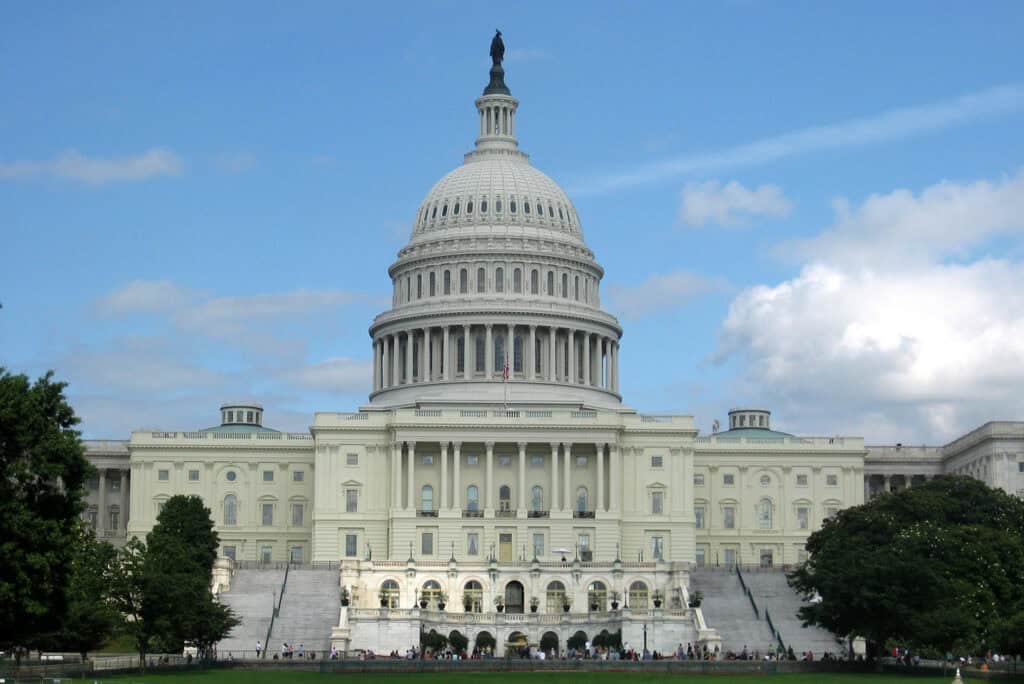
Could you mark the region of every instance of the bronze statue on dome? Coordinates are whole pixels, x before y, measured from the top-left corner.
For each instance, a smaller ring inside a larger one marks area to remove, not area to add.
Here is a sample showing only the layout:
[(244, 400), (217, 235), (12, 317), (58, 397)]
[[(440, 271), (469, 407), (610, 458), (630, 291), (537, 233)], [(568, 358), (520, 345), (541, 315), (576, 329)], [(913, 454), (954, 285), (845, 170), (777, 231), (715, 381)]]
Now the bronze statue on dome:
[(489, 53), (492, 59), (492, 64), (495, 66), (500, 66), (504, 57), (505, 49), (500, 30), (496, 29), (496, 33), (491, 42)]

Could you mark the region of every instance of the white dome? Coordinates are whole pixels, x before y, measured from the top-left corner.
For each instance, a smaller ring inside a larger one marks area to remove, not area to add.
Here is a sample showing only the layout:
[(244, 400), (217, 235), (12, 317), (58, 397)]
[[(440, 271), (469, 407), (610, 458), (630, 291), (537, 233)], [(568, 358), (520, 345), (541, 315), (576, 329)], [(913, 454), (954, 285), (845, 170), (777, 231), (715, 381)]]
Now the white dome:
[(524, 155), (488, 155), (475, 157), (471, 155), (468, 161), (442, 178), (427, 195), (418, 212), (411, 238), (412, 242), (471, 234), (507, 234), (539, 235), (579, 243), (583, 240), (575, 208), (562, 188), (549, 177), (529, 164)]

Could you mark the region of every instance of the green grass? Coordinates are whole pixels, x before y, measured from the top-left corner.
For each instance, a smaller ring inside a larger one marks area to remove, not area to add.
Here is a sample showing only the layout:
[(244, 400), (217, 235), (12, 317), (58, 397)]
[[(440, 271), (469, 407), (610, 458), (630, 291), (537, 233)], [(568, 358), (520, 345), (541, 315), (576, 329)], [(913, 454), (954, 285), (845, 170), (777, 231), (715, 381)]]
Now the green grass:
[(128, 675), (94, 680), (119, 684), (248, 684), (323, 684), (333, 678), (348, 684), (481, 684), (587, 684), (742, 684), (815, 684), (819, 682), (826, 684), (906, 684), (911, 681), (927, 681), (946, 682), (941, 678), (926, 678), (876, 674), (829, 674), (821, 673), (762, 675), (755, 674), (687, 675), (650, 673), (594, 672), (577, 672), (421, 673), (384, 673), (370, 674), (352, 673), (322, 674), (315, 672), (280, 670), (268, 670), (262, 671), (239, 669), (235, 670), (214, 670), (185, 674)]

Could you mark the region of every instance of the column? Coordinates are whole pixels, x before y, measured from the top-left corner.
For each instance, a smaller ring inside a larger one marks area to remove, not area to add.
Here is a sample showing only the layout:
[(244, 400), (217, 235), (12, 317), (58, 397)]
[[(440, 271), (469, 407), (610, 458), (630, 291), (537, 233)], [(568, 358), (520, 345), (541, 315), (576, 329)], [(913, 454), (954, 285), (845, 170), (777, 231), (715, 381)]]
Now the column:
[(535, 377), (535, 371), (536, 361), (535, 357), (536, 351), (536, 325), (529, 325), (529, 342), (528, 353), (523, 353), (524, 363), (526, 363), (527, 356), (529, 358), (529, 362), (526, 374), (526, 378), (532, 381)]
[(375, 339), (373, 343), (373, 390), (376, 391), (380, 389), (380, 347), (379, 340)]
[(590, 347), (590, 333), (584, 333), (583, 346), (583, 383), (586, 387), (590, 385), (591, 362)]
[(549, 327), (549, 360), (548, 379), (551, 383), (556, 381), (556, 348), (557, 328), (553, 327)]
[(406, 348), (405, 361), (406, 371), (405, 375), (406, 379), (406, 384), (413, 384), (413, 369), (414, 347), (414, 331), (410, 330), (406, 332)]
[(395, 333), (392, 337), (392, 350), (393, 354), (392, 365), (392, 370), (393, 376), (392, 381), (392, 385), (397, 387), (400, 383), (401, 371), (400, 372), (401, 357), (400, 353), (401, 347), (399, 334)]
[(492, 369), (494, 364), (493, 353), (493, 339), (492, 324), (487, 323), (485, 327), (486, 331), (485, 344), (485, 352), (484, 357), (485, 361), (484, 366), (484, 375), (485, 379), (491, 379), (492, 375)]
[(485, 493), (485, 510), (493, 509), (494, 498), (493, 495), (493, 462), (494, 442), (488, 442), (485, 444), (486, 450), (486, 470)]
[(609, 472), (610, 488), (610, 497), (611, 499), (609, 508), (611, 512), (616, 513), (619, 511), (621, 496), (621, 477), (620, 453), (616, 444), (610, 442), (609, 446), (610, 466)]
[(449, 326), (445, 325), (443, 329), (442, 347), (442, 351), (441, 355), (442, 359), (443, 374), (443, 378), (446, 382), (451, 379), (450, 369), (451, 363), (450, 337)]
[(461, 494), (461, 481), (460, 477), (461, 459), (460, 450), (461, 446), (461, 442), (453, 442), (453, 477), (452, 500), (452, 508), (457, 509), (461, 508), (461, 504), (460, 500)]
[(402, 445), (399, 441), (392, 445), (391, 465), (392, 491), (392, 508), (397, 510), (402, 508), (401, 489), (401, 482), (402, 478), (401, 465)]
[(415, 510), (415, 457), (415, 442), (407, 442), (408, 473), (407, 474), (408, 481), (407, 486), (407, 510)]
[[(510, 379), (514, 378), (515, 364), (515, 345), (514, 326), (508, 323), (507, 328), (505, 350), (506, 359), (509, 366), (509, 377)], [(525, 361), (525, 353), (521, 356)]]
[(127, 527), (129, 520), (130, 494), (129, 490), (130, 484), (130, 469), (126, 467), (120, 470), (121, 482), (119, 502), (120, 516), (120, 523), (119, 532), (123, 531), (127, 534)]
[(558, 460), (559, 443), (551, 443), (551, 489), (549, 497), (550, 501), (549, 506), (549, 510), (553, 511), (560, 510), (558, 503), (558, 469), (559, 465)]
[(446, 511), (449, 507), (448, 484), (447, 470), (449, 443), (443, 441), (440, 445), (441, 449), (440, 455), (441, 461), (441, 482), (440, 495), (441, 499), (439, 508)]
[(563, 484), (563, 500), (562, 502), (563, 510), (572, 510), (572, 501), (570, 487), (570, 481), (572, 454), (572, 443), (564, 443), (564, 462), (563, 473), (564, 477)]
[(618, 348), (618, 341), (613, 341), (611, 345), (612, 373), (612, 390), (617, 393), (619, 389), (618, 364), (618, 359), (619, 355)]
[(576, 372), (575, 349), (575, 330), (569, 328), (566, 342), (568, 351), (567, 370), (566, 368), (567, 382), (570, 384), (576, 384)]
[(863, 500), (866, 504), (870, 499), (870, 476), (865, 474), (864, 478), (864, 498)]
[(883, 475), (883, 493), (891, 493), (891, 475)]
[(421, 349), (422, 355), (422, 360), (420, 368), (420, 382), (430, 382), (432, 379), (430, 368), (432, 360), (431, 355), (430, 328), (422, 328), (423, 341)]
[(382, 380), (382, 388), (391, 386), (391, 351), (390, 336), (384, 335), (382, 338), (382, 349), (383, 353), (382, 366), (382, 371), (383, 375)]
[(106, 489), (106, 470), (102, 468), (99, 471), (98, 509), (97, 514), (96, 536), (102, 538), (102, 531), (107, 529), (108, 519), (107, 520)]
[(519, 490), (518, 503), (519, 516), (526, 516), (523, 512), (527, 510), (526, 487), (526, 469), (525, 467), (527, 442), (518, 442), (519, 452), (518, 487)]
[(600, 443), (596, 445), (597, 484), (596, 507), (596, 511), (600, 512), (604, 512), (604, 444)]
[[(471, 325), (463, 325), (464, 335), (463, 358), (463, 380), (472, 377), (472, 373), (475, 368), (475, 345), (472, 345), (473, 353), (471, 354)], [(471, 367), (470, 363), (471, 356), (474, 362)]]

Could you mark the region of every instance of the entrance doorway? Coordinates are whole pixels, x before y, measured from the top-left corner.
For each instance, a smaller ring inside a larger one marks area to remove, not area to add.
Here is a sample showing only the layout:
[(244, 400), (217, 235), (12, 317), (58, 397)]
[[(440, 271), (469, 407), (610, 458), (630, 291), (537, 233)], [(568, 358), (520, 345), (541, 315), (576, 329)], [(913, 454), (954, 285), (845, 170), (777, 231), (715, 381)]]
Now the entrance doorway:
[(522, 584), (517, 581), (511, 581), (506, 585), (505, 592), (505, 609), (507, 613), (516, 613), (520, 614), (524, 613), (524, 589)]

